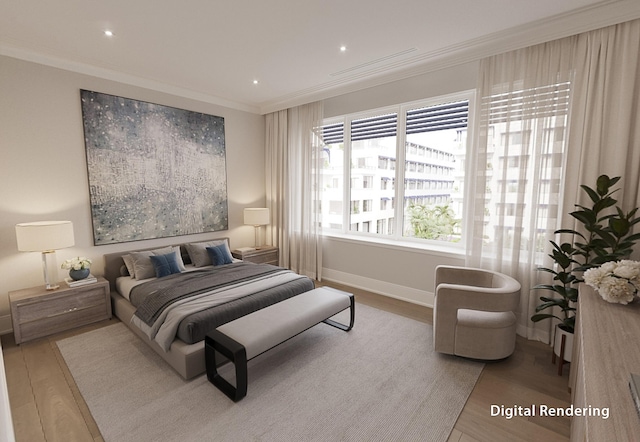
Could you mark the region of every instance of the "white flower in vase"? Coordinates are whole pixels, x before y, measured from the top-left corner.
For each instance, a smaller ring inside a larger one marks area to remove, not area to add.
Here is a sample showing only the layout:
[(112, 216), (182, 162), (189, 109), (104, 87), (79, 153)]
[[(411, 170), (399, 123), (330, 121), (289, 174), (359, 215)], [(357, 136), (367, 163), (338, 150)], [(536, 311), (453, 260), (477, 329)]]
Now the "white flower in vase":
[(588, 285), (596, 289), (603, 299), (608, 302), (614, 303), (627, 304), (635, 299), (640, 285), (640, 261), (622, 260), (615, 262), (609, 262), (605, 263), (599, 267), (590, 269), (585, 272), (583, 276), (584, 282)]

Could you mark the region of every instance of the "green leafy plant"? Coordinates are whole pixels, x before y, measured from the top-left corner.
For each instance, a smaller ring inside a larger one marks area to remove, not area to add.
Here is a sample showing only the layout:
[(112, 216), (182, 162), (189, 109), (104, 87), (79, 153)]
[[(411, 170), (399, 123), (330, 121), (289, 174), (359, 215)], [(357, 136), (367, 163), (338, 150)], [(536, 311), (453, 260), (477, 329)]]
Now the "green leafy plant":
[(460, 220), (456, 219), (454, 211), (448, 204), (432, 206), (433, 207), (417, 204), (410, 204), (408, 208), (408, 212), (410, 216), (410, 223), (415, 237), (419, 238), (437, 240), (453, 240), (457, 229), (460, 225)]
[[(633, 234), (633, 226), (640, 221), (640, 217), (636, 217), (637, 207), (627, 212), (616, 206), (617, 200), (612, 196), (618, 189), (611, 189), (620, 179), (620, 177), (611, 178), (606, 175), (600, 175), (597, 180), (595, 189), (581, 184), (581, 188), (586, 192), (592, 203), (591, 207), (576, 205), (576, 210), (569, 214), (583, 225), (581, 231), (570, 229), (559, 229), (554, 234), (570, 234), (574, 241), (559, 243), (550, 240), (553, 248), (550, 256), (555, 264), (553, 268), (541, 267), (537, 270), (553, 274), (553, 283), (536, 285), (534, 289), (551, 291), (551, 296), (540, 296), (542, 303), (536, 307), (536, 313), (530, 319), (535, 322), (551, 318), (559, 319), (562, 330), (573, 333), (575, 325), (575, 304), (578, 299), (578, 283), (583, 282), (582, 275), (584, 271), (610, 261), (615, 261), (628, 258), (632, 251), (636, 241), (640, 239), (640, 233)], [(545, 310), (559, 308), (560, 313), (539, 313)]]

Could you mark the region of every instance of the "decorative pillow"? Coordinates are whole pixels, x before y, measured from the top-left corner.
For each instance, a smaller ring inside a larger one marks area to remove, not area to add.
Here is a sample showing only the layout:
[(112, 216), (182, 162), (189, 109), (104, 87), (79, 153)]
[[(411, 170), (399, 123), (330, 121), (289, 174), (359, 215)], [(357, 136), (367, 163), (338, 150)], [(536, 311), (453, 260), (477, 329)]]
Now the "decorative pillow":
[(225, 243), (217, 246), (211, 247), (207, 247), (206, 249), (213, 264), (215, 266), (223, 265), (232, 263), (232, 257)]
[(132, 255), (128, 254), (122, 256), (124, 262), (129, 275), (132, 277), (130, 278), (135, 278), (135, 272)]
[(180, 255), (179, 247), (169, 247), (171, 246), (149, 251), (131, 252), (129, 255), (131, 258), (133, 265), (133, 277), (137, 280), (146, 279), (156, 277), (155, 269), (150, 258), (151, 256), (168, 254), (176, 252), (176, 262), (181, 271), (185, 270), (184, 264)]
[(139, 252), (131, 252), (130, 255), (134, 271), (133, 275), (136, 280), (140, 280), (155, 277), (155, 271), (151, 262), (150, 257), (154, 254), (150, 251), (141, 251)]
[(181, 272), (185, 271), (186, 269), (182, 256), (180, 248), (180, 246), (173, 246), (175, 247), (171, 247), (172, 251), (176, 253), (176, 261), (179, 268)]
[(161, 278), (173, 274), (177, 273), (181, 273), (178, 263), (178, 258), (179, 254), (174, 251), (170, 253), (162, 255), (153, 255), (149, 257), (153, 265), (155, 272), (156, 277)]
[(223, 239), (224, 240), (215, 240), (204, 242), (186, 244), (187, 251), (192, 263), (196, 267), (200, 267), (213, 264), (206, 248), (209, 247), (215, 247), (223, 244), (229, 256), (231, 255), (228, 245), (227, 240)]

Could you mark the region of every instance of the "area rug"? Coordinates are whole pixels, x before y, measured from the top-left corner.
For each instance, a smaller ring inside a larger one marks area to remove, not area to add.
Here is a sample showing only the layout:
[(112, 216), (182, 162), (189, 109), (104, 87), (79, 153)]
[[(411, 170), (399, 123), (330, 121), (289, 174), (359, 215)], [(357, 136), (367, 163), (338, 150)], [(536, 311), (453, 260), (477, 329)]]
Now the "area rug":
[(205, 374), (186, 382), (123, 324), (119, 323), (59, 341), (57, 345), (106, 442), (144, 441), (446, 441), (483, 368), (484, 364), (432, 352), (432, 326), (357, 303), (355, 328), (347, 333), (322, 323), (249, 362), (248, 394), (242, 401), (234, 403), (207, 381)]

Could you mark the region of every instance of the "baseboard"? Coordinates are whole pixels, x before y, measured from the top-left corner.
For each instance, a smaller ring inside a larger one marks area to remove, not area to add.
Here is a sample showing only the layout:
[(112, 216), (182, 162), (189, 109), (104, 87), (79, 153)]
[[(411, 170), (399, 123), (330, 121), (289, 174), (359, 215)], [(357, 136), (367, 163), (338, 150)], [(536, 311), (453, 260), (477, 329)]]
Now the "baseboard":
[(415, 304), (432, 308), (433, 306), (434, 296), (433, 292), (422, 290), (374, 279), (330, 269), (323, 268), (322, 279), (342, 284), (360, 288), (378, 294), (400, 300)]

